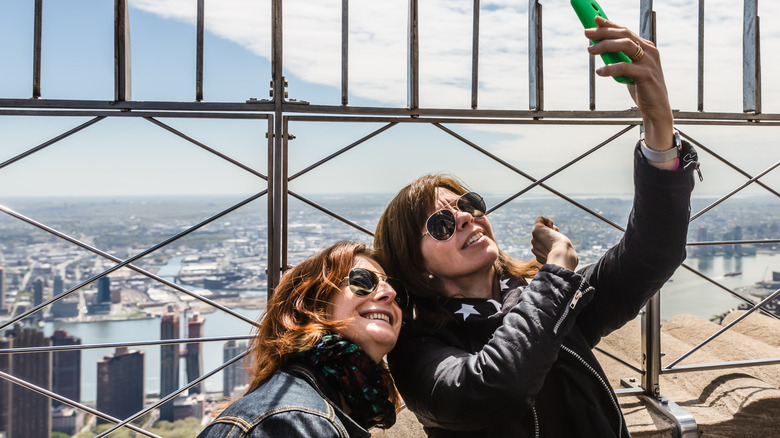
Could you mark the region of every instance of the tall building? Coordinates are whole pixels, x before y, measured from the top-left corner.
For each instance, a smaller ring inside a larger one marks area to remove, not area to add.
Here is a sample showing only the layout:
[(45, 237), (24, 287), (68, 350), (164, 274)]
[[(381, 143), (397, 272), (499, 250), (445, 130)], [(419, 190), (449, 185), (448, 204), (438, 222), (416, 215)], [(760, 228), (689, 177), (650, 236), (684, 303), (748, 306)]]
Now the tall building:
[(37, 306), (43, 303), (43, 280), (39, 277), (34, 280), (33, 286), (34, 290), (33, 299), (33, 306)]
[[(25, 437), (45, 437), (51, 435), (51, 412), (52, 404), (50, 398), (16, 384), (5, 382), (0, 387), (0, 430), (4, 431), (6, 436), (10, 438)], [(0, 355), (0, 370), (44, 389), (51, 390), (51, 367), (52, 361), (50, 352)], [(44, 336), (43, 332), (33, 328), (23, 328), (21, 324), (17, 324), (14, 328), (6, 332), (6, 338), (0, 338), (0, 347), (9, 348), (38, 347), (50, 345), (51, 340)]]
[[(52, 352), (52, 391), (73, 401), (80, 402), (81, 377), (81, 349)], [(81, 345), (81, 339), (70, 335), (65, 329), (57, 329), (50, 338), (53, 346), (77, 345)], [(64, 404), (56, 400), (52, 401), (54, 408)]]
[[(190, 382), (196, 379), (202, 375), (203, 369), (202, 343), (191, 343), (187, 344), (186, 368), (187, 372), (187, 378)], [(187, 321), (188, 338), (202, 338), (204, 334), (205, 317), (196, 313)], [(203, 381), (190, 389), (189, 394), (199, 394), (204, 393)]]
[(108, 276), (103, 276), (98, 281), (98, 290), (97, 303), (110, 303), (111, 301), (110, 280)]
[[(97, 362), (97, 409), (116, 418), (124, 419), (141, 410), (144, 406), (144, 351), (130, 350), (126, 347), (118, 347), (113, 355), (106, 356)], [(106, 423), (107, 421), (98, 418), (98, 423)]]
[[(179, 344), (161, 345), (160, 360), (160, 398), (165, 397), (179, 388)], [(161, 340), (172, 339), (178, 339), (180, 335), (179, 326), (179, 315), (174, 310), (174, 306), (168, 306), (168, 311), (163, 316), (161, 322)], [(174, 421), (174, 406), (173, 399), (160, 407), (160, 420)]]
[[(248, 384), (248, 378), (247, 373), (243, 365), (243, 361), (239, 361), (223, 369), (223, 396), (230, 397), (234, 388)], [(226, 362), (247, 350), (247, 342), (242, 342), (236, 343), (236, 341), (231, 340), (226, 342), (223, 348), (223, 361)]]

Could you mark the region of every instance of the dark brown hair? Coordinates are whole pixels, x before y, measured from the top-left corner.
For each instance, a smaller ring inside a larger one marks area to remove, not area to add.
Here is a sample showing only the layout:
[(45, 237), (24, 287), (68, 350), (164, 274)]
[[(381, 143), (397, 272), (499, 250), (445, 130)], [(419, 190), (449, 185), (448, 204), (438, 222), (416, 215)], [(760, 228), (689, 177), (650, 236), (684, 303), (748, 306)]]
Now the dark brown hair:
[[(439, 327), (447, 322), (452, 317), (438, 301), (444, 292), (439, 282), (428, 278), (425, 271), (420, 239), (423, 234), (424, 225), (436, 201), (436, 191), (439, 187), (460, 195), (469, 191), (464, 184), (453, 176), (444, 174), (433, 175), (429, 174), (421, 177), (399, 191), (385, 209), (378, 223), (374, 239), (374, 247), (380, 254), (383, 265), (389, 274), (402, 280), (406, 286), (414, 304), (414, 313), (406, 312), (405, 318), (415, 317), (428, 326)], [(524, 262), (510, 257), (500, 250), (494, 267), (499, 275), (505, 272), (516, 276), (531, 277), (538, 271), (539, 265), (536, 261)]]

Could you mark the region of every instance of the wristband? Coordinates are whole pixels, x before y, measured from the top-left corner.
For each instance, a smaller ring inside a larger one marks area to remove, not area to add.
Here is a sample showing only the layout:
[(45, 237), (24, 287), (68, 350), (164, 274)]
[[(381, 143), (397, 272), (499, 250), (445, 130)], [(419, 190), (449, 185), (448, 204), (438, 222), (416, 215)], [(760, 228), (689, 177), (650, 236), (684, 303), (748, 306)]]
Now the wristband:
[(674, 145), (672, 148), (665, 151), (659, 151), (648, 148), (643, 137), (640, 140), (640, 149), (647, 160), (653, 162), (664, 162), (675, 158), (679, 158), (681, 149), (682, 148), (680, 135), (678, 131), (674, 129), (673, 140)]

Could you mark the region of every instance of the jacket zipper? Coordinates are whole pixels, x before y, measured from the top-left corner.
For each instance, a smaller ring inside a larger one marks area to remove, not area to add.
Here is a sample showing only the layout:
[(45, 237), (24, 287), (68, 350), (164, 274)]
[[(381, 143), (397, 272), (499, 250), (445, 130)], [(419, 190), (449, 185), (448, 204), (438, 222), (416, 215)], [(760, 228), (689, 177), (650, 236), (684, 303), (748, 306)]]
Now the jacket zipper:
[(583, 277), (577, 290), (574, 295), (570, 300), (568, 304), (564, 309), (563, 313), (559, 319), (554, 327), (553, 332), (555, 334), (557, 334), (560, 327), (563, 322), (566, 318), (570, 310), (574, 309), (579, 301), (584, 295), (584, 294), (593, 290), (593, 287), (588, 287), (585, 291), (581, 290), (585, 280)]
[(564, 345), (560, 348), (574, 357), (590, 371), (598, 380), (607, 393), (618, 415), (619, 422), (618, 425), (618, 438), (622, 437), (623, 417), (616, 399), (609, 386), (598, 372), (592, 367), (580, 356), (572, 350)]
[(540, 430), (538, 420), (537, 412), (535, 406), (532, 409), (534, 424), (534, 434), (535, 438), (540, 438)]

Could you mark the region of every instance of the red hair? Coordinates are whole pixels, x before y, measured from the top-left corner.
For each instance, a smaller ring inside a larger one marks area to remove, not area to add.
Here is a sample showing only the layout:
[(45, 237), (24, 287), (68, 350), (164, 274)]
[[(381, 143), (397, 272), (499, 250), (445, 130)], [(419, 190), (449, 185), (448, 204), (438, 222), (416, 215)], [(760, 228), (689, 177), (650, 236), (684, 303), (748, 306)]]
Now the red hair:
[[(285, 272), (267, 305), (266, 310), (256, 334), (249, 344), (249, 363), (248, 370), (251, 376), (251, 382), (247, 393), (256, 388), (276, 371), (284, 366), (295, 353), (314, 347), (326, 333), (335, 332), (345, 321), (332, 321), (329, 316), (329, 306), (339, 289), (339, 285), (354, 265), (358, 256), (376, 259), (374, 251), (362, 244), (342, 241), (309, 257)], [(399, 407), (399, 398), (396, 391), (391, 387), (391, 401)]]

